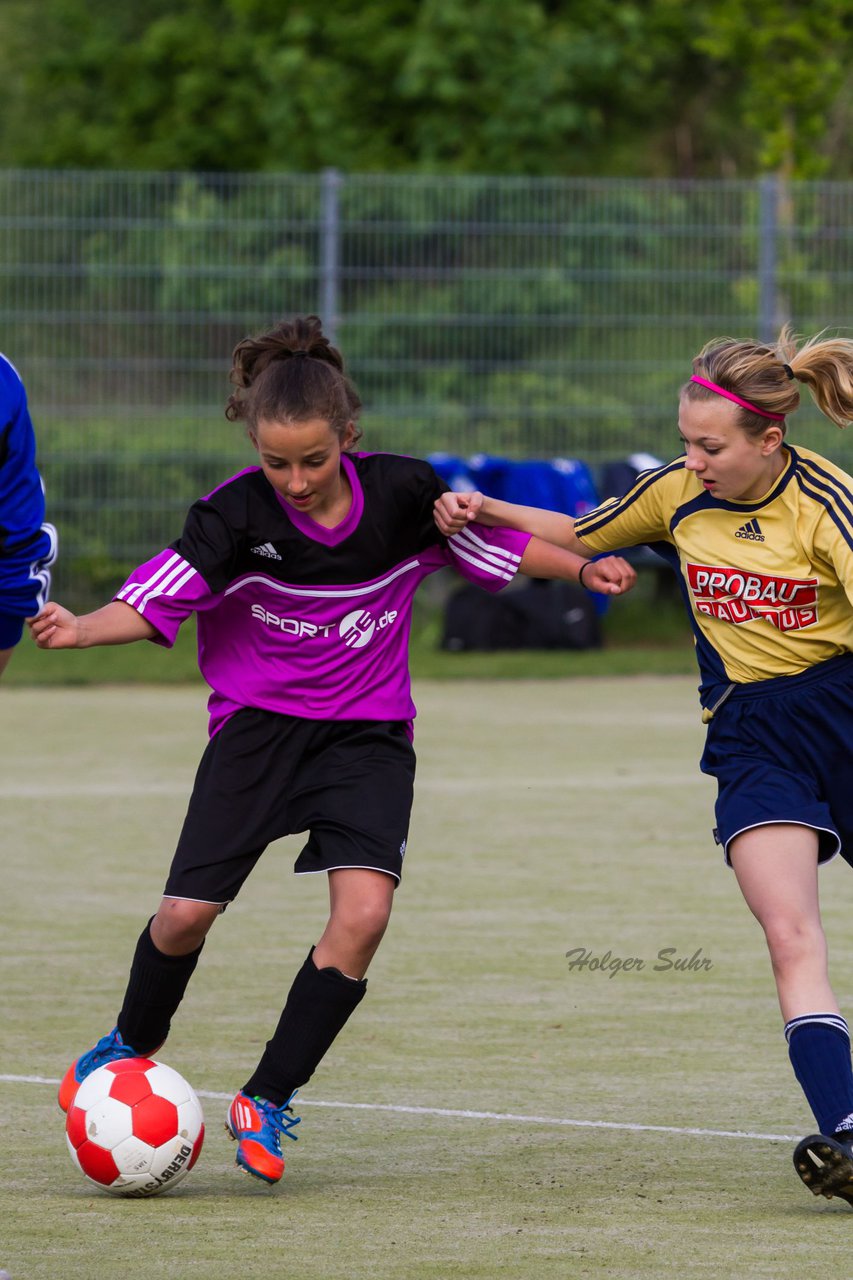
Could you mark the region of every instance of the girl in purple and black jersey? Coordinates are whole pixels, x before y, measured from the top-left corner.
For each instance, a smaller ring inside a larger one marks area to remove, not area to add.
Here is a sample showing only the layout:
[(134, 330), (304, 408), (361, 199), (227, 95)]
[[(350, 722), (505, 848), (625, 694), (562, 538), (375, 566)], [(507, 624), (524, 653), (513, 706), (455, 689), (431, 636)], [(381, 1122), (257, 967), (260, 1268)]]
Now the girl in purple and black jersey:
[(435, 528), (432, 506), (446, 488), (426, 461), (358, 451), (358, 397), (316, 316), (291, 320), (235, 347), (227, 417), (245, 422), (259, 461), (192, 505), (179, 539), (132, 574), (111, 603), (80, 618), (55, 603), (30, 624), (38, 646), (48, 649), (122, 643), (145, 638), (171, 646), (183, 620), (197, 614), (200, 670), (210, 686), (210, 732), (159, 910), (141, 932), (116, 1028), (70, 1066), (58, 1093), (66, 1111), (84, 1077), (106, 1061), (152, 1053), (164, 1042), (211, 925), (236, 894), (269, 842), (290, 833), (309, 832), (295, 871), (328, 873), (329, 922), (293, 981), (282, 1014), (259, 1062), (230, 1106), (227, 1121), (242, 1169), (271, 1184), (283, 1175), (280, 1134), (295, 1138), (292, 1095), (306, 1082), (364, 995), (366, 972), (386, 928), (405, 853), (415, 768), (407, 650), (413, 594), (424, 577), (449, 564), (490, 591), (505, 586), (518, 573), (576, 580), (583, 565), (589, 588), (616, 595), (633, 585), (634, 571), (617, 556), (594, 563), (526, 534), (471, 525), (448, 539)]

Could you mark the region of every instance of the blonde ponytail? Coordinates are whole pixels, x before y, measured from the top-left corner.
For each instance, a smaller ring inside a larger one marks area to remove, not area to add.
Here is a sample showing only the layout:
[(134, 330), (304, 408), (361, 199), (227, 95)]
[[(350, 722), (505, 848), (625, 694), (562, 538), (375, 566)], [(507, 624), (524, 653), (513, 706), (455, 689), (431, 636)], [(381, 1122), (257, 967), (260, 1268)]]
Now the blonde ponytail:
[[(740, 425), (746, 432), (758, 434), (767, 428), (767, 418), (783, 419), (800, 406), (799, 382), (808, 387), (820, 411), (841, 429), (853, 421), (853, 340), (841, 338), (824, 338), (820, 334), (803, 342), (797, 339), (787, 324), (782, 330), (775, 345), (724, 337), (708, 342), (693, 360), (693, 374), (755, 407), (755, 412), (745, 406), (740, 409)], [(682, 395), (691, 400), (708, 399), (716, 393), (700, 383), (688, 382), (682, 389)]]

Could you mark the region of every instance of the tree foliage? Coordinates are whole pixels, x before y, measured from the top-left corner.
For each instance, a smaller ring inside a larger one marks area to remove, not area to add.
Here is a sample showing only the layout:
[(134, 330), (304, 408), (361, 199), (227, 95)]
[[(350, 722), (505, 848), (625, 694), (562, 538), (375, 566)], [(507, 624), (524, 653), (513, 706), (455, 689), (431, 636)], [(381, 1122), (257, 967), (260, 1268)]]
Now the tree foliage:
[(740, 0), (716, 0), (707, 8), (696, 44), (720, 65), (739, 67), (742, 73), (732, 83), (736, 108), (757, 139), (757, 162), (762, 169), (779, 171), (785, 177), (820, 178), (828, 169), (837, 178), (835, 150), (839, 118), (849, 100), (852, 12), (849, 0), (811, 0), (808, 5), (793, 4), (788, 0), (764, 0), (758, 22), (755, 11)]
[(780, 171), (795, 176), (850, 177), (853, 166), (846, 105), (852, 40), (849, 0), (811, 0), (809, 6), (766, 0), (759, 19), (744, 0), (525, 0), (328, 0), (321, 6), (302, 0), (119, 0), (97, 7), (88, 0), (5, 0), (0, 10), (0, 155), (5, 166), (312, 172), (331, 165), (351, 172), (386, 171), (557, 175), (708, 176)]

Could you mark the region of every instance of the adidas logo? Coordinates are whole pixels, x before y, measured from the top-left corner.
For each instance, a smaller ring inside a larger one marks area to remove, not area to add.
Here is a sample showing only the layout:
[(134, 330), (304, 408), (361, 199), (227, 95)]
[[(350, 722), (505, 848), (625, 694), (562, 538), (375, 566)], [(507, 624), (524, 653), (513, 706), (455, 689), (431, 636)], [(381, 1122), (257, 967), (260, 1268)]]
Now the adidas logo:
[(758, 520), (754, 519), (747, 522), (735, 531), (735, 537), (741, 539), (759, 542), (764, 542), (765, 538), (761, 531)]
[(281, 556), (274, 548), (271, 543), (268, 542), (251, 548), (252, 552), (271, 559), (282, 560)]

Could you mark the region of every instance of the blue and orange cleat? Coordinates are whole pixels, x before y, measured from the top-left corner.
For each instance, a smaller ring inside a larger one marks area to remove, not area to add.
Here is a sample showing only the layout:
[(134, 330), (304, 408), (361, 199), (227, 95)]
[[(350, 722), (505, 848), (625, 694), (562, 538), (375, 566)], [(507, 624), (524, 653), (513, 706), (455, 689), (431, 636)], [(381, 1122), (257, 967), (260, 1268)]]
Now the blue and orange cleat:
[(295, 1094), (295, 1090), (286, 1103), (279, 1107), (262, 1098), (249, 1096), (242, 1092), (238, 1093), (229, 1107), (225, 1127), (231, 1138), (238, 1141), (236, 1161), (240, 1168), (271, 1185), (282, 1179), (285, 1165), (281, 1152), (280, 1134), (296, 1140), (298, 1135), (291, 1131), (300, 1123), (300, 1117), (293, 1116), (290, 1104)]
[(61, 1082), (58, 1091), (58, 1100), (60, 1108), (67, 1113), (83, 1080), (96, 1069), (114, 1060), (135, 1058), (141, 1056), (135, 1049), (124, 1043), (116, 1027), (107, 1035), (101, 1038), (93, 1048), (82, 1055), (71, 1064)]

